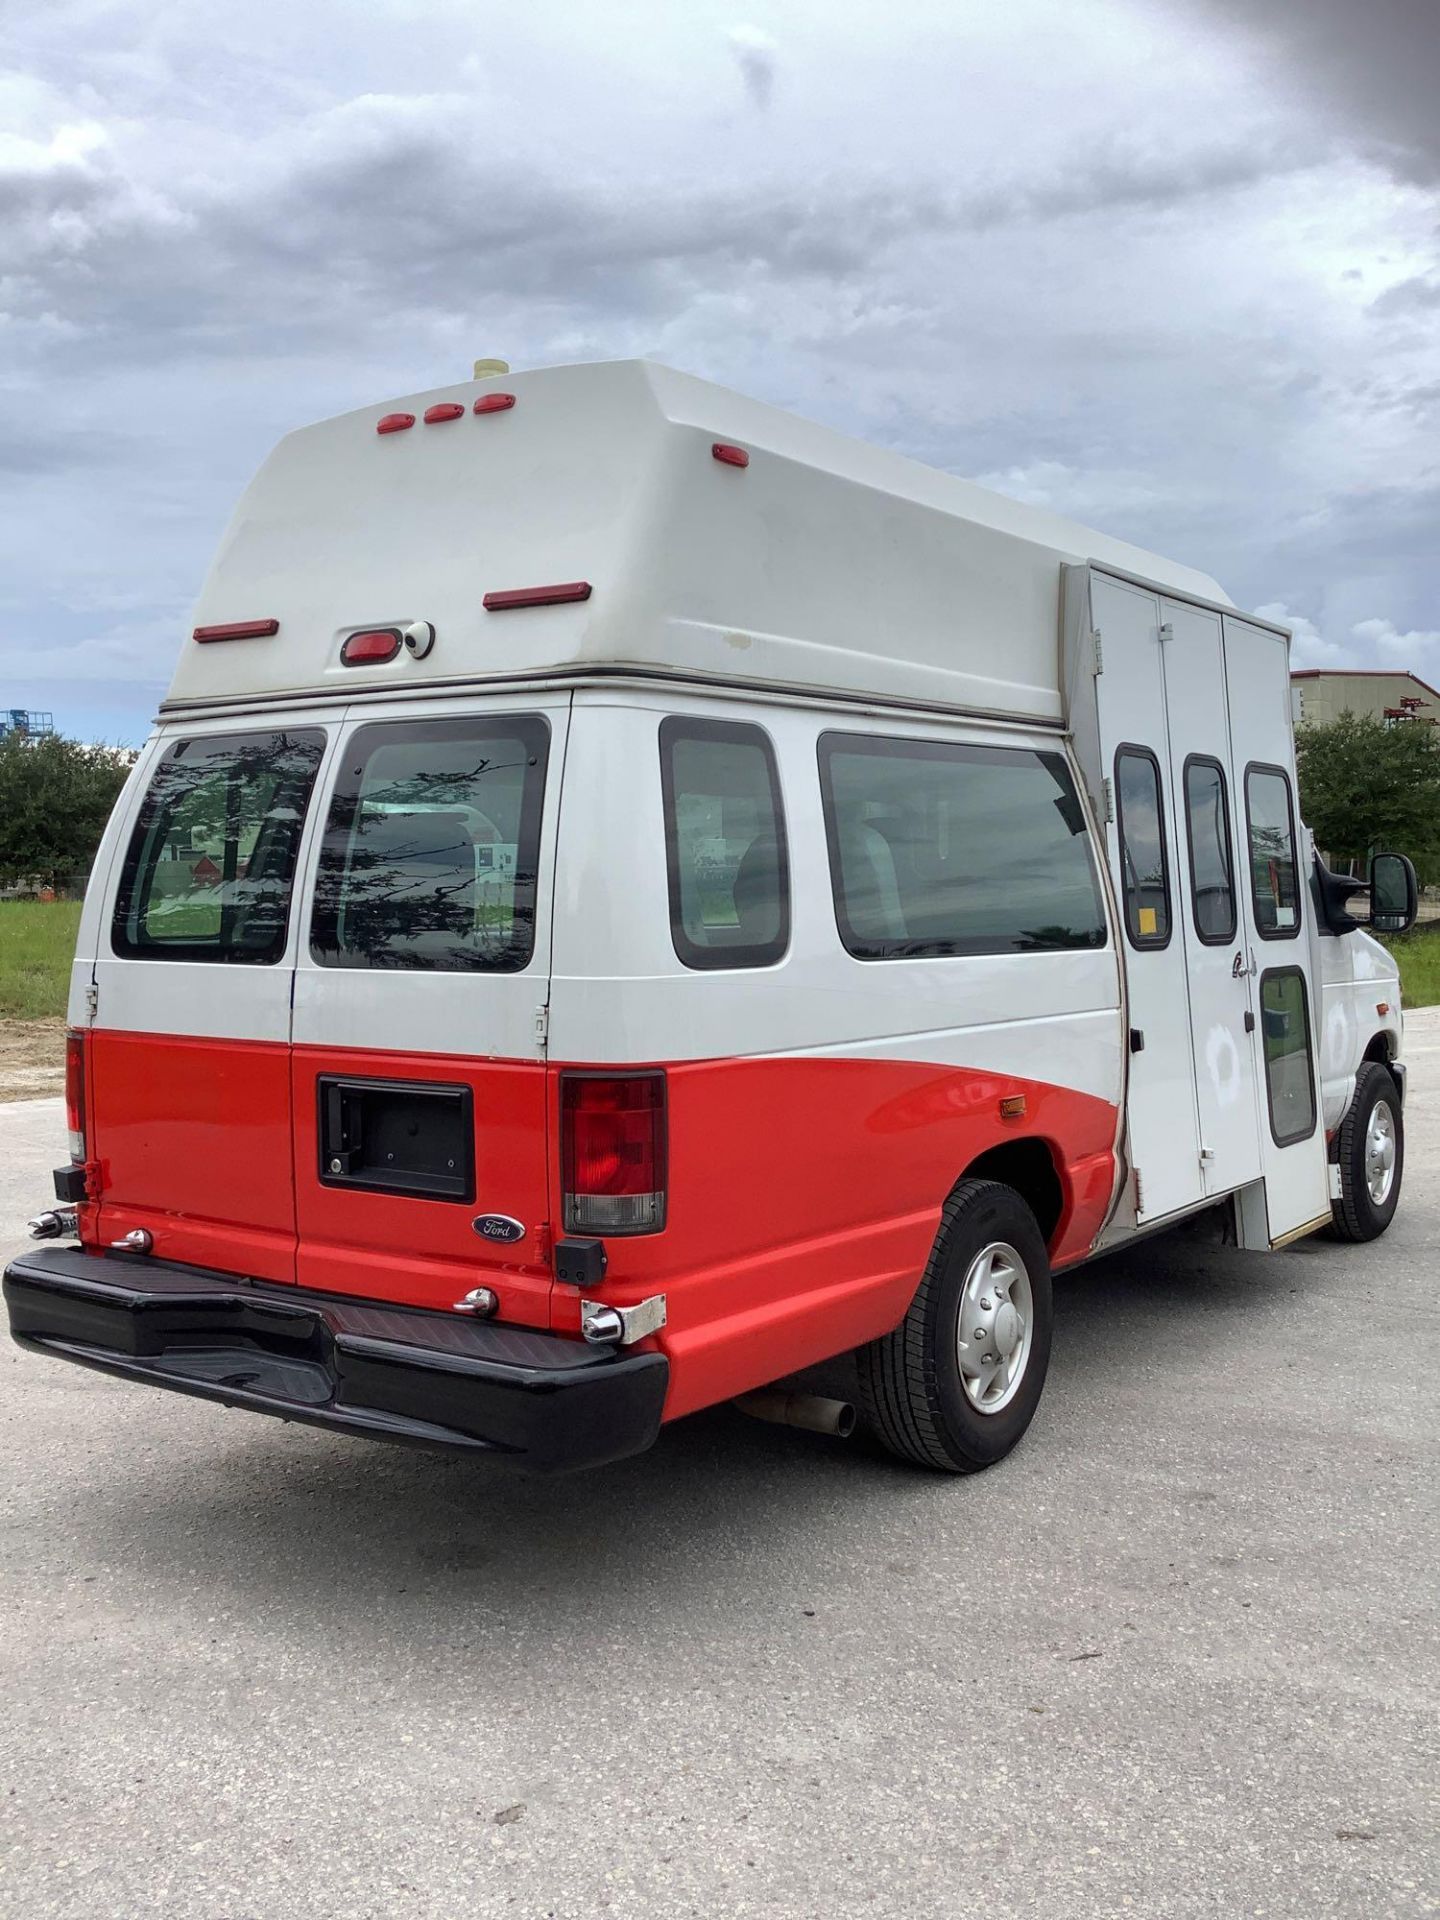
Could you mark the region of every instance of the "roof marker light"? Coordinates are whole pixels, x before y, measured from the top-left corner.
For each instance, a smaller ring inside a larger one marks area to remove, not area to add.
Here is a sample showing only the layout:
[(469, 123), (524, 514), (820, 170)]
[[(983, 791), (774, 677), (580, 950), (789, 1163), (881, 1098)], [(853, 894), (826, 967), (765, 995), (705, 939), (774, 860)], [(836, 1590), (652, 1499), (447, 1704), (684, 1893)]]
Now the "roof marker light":
[(486, 593), (483, 598), (483, 605), (486, 611), (499, 611), (527, 607), (587, 601), (593, 591), (589, 582), (573, 582), (555, 585)]
[(376, 430), (378, 434), (385, 435), (405, 430), (415, 425), (415, 417), (412, 413), (396, 412), (382, 417), (377, 423)]
[(739, 468), (746, 468), (749, 463), (749, 453), (744, 449), (732, 444), (717, 442), (712, 445), (712, 456), (716, 461)]
[(473, 412), (477, 415), (495, 413), (512, 409), (516, 403), (514, 394), (497, 392), (481, 396), (474, 403)]
[(464, 414), (465, 408), (461, 403), (436, 403), (425, 410), (423, 417), (425, 424), (433, 424), (457, 419)]
[(197, 642), (204, 643), (273, 636), (278, 633), (279, 623), (277, 619), (266, 619), (199, 626), (194, 629), (192, 637)]
[(340, 657), (341, 663), (347, 666), (383, 663), (394, 659), (400, 650), (403, 639), (399, 630), (391, 628), (351, 633), (342, 645)]

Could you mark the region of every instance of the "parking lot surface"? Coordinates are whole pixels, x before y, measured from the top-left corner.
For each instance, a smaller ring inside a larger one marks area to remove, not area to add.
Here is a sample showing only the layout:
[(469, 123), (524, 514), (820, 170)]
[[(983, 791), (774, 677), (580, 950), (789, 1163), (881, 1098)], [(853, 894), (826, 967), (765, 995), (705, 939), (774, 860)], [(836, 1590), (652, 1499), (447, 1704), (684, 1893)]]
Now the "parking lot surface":
[[(1369, 1248), (1313, 1240), (1266, 1259), (1172, 1239), (1152, 1242), (1060, 1282), (1051, 1377), (1034, 1429), (1008, 1463), (972, 1480), (925, 1477), (843, 1443), (759, 1425), (726, 1408), (680, 1424), (646, 1457), (589, 1476), (542, 1482), (229, 1412), (4, 1349), (0, 1397), (4, 1615), (0, 1911), (18, 1916), (374, 1917), (807, 1916), (1410, 1916), (1436, 1912), (1437, 1283), (1440, 1265), (1440, 1013), (1410, 1015), (1409, 1169), (1395, 1227)], [(63, 1152), (59, 1101), (0, 1107), (0, 1251), (13, 1251)]]

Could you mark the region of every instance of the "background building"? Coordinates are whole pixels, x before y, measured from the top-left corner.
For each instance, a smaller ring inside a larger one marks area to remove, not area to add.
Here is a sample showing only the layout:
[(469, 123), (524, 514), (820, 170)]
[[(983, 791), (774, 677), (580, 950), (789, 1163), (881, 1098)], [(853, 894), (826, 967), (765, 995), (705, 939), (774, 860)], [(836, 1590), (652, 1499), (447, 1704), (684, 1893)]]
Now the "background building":
[(1393, 720), (1412, 718), (1435, 724), (1440, 721), (1440, 692), (1409, 671), (1309, 670), (1292, 672), (1292, 714), (1296, 727), (1329, 724), (1346, 711), (1362, 716)]

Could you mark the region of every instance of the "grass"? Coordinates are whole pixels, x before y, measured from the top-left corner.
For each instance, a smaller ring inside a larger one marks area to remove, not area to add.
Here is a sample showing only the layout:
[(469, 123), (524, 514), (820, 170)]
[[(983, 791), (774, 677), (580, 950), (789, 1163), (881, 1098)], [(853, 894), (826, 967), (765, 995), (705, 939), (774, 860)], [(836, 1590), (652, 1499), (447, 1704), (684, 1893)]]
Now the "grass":
[(1402, 1004), (1406, 1008), (1440, 1004), (1440, 922), (1430, 922), (1402, 936), (1384, 938), (1383, 943), (1396, 957), (1400, 967)]
[(65, 1014), (71, 966), (81, 909), (79, 902), (0, 901), (0, 1017), (19, 1019), (60, 1018)]

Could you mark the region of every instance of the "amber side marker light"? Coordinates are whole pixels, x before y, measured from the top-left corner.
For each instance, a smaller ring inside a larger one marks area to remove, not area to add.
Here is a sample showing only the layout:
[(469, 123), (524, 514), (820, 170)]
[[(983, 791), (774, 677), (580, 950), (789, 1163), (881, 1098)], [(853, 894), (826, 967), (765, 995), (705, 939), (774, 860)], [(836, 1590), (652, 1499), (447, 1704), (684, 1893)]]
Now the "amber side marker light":
[(592, 588), (589, 582), (573, 582), (554, 585), (485, 593), (482, 603), (486, 611), (501, 611), (528, 607), (581, 602), (590, 599)]
[(749, 455), (747, 451), (733, 444), (716, 442), (712, 446), (712, 457), (718, 462), (739, 468), (749, 467)]
[(278, 618), (200, 626), (195, 628), (192, 636), (195, 642), (206, 643), (274, 636), (279, 630)]
[(1026, 1096), (1022, 1094), (1002, 1097), (998, 1104), (1001, 1118), (1012, 1119), (1024, 1117), (1027, 1110)]

